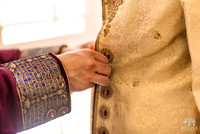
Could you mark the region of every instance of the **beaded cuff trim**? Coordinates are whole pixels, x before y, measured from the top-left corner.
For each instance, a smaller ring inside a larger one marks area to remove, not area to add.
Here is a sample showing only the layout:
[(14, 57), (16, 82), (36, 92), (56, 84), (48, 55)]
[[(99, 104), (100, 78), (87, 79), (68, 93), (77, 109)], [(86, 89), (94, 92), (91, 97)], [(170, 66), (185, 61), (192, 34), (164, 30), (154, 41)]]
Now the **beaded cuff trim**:
[(59, 66), (54, 58), (48, 54), (43, 54), (45, 55), (40, 55), (19, 60), (8, 63), (5, 64), (12, 73), (16, 80), (18, 89), (19, 97), (21, 104), (22, 113), (24, 129), (28, 129), (44, 123), (50, 120), (70, 112), (70, 98), (68, 97), (69, 91), (68, 85), (66, 85), (65, 81), (61, 73)]

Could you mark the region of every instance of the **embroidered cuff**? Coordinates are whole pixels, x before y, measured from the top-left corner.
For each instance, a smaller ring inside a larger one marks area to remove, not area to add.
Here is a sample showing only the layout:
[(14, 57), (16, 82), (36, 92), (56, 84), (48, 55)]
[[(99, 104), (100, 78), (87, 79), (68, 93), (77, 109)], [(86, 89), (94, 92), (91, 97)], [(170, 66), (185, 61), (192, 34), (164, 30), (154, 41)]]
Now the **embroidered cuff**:
[[(7, 68), (11, 71), (16, 80), (20, 102), (21, 103), (22, 117), (24, 130), (31, 128), (44, 123), (55, 118), (63, 115), (70, 112), (71, 109), (70, 94), (68, 82), (66, 75), (63, 72), (63, 68), (59, 61), (55, 60), (52, 56), (48, 54), (43, 54), (45, 55), (40, 55), (19, 60), (8, 63), (5, 64)], [(59, 65), (60, 64), (60, 68)]]
[(27, 49), (23, 51), (22, 52), (20, 56), (20, 58), (23, 58), (32, 56), (46, 53), (51, 53), (49, 52), (56, 54), (60, 54), (62, 49), (65, 47), (67, 47), (67, 45), (57, 45), (59, 46), (47, 47), (41, 48)]

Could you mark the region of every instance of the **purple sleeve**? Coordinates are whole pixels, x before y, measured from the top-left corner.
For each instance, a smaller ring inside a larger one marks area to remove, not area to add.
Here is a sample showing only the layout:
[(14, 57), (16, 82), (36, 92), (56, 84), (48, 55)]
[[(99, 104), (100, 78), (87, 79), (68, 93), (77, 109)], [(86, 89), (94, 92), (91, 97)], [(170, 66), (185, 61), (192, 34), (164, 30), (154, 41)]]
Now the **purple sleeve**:
[(17, 132), (22, 130), (22, 119), (21, 110), (20, 106), (19, 99), (16, 86), (16, 82), (13, 76), (9, 70), (3, 65), (1, 63), (0, 68), (0, 133), (3, 134), (14, 134)]
[(37, 126), (64, 115), (71, 111), (71, 100), (68, 79), (62, 64), (58, 58), (54, 54), (50, 53), (26, 58), (10, 62), (0, 66), (0, 76), (1, 80), (0, 91), (0, 134), (13, 134), (20, 131), (29, 129)]
[(0, 50), (0, 62), (1, 64), (9, 62), (15, 60), (19, 59), (21, 51), (20, 53), (20, 50), (16, 49), (11, 49), (13, 50)]

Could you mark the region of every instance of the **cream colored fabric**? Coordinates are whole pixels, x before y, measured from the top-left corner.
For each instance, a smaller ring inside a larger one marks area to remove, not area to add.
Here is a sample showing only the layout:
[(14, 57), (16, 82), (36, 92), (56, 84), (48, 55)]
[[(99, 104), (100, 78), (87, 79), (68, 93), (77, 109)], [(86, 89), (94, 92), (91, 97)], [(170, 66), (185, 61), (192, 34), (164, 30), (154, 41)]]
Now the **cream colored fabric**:
[[(200, 0), (187, 0), (183, 1), (179, 0), (126, 0), (122, 1), (108, 0), (103, 2), (104, 18), (104, 23), (97, 42), (97, 51), (108, 50), (113, 58), (110, 64), (112, 68), (111, 83), (110, 88), (113, 92), (108, 98), (102, 97), (101, 91), (106, 87), (97, 86), (94, 92), (94, 99), (92, 123), (92, 134), (181, 134), (194, 134), (200, 132), (200, 118), (198, 108), (200, 105), (200, 45)], [(102, 109), (106, 110), (105, 116), (102, 115)]]
[(200, 0), (183, 0), (183, 5), (185, 13), (186, 18), (187, 34), (188, 41), (190, 52), (191, 57), (192, 61), (192, 79), (193, 91), (196, 101), (199, 110), (200, 112), (200, 68), (200, 52), (199, 54), (200, 46)]

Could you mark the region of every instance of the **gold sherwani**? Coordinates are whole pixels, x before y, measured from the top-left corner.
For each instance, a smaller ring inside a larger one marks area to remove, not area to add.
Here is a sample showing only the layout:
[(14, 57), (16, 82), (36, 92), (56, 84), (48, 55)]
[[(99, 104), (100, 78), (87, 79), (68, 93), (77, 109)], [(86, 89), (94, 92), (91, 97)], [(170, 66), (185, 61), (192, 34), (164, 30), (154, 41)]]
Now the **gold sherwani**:
[(191, 134), (198, 133), (200, 129), (200, 117), (198, 109), (200, 109), (200, 55), (200, 0), (111, 0), (103, 0), (103, 16), (104, 24), (97, 40), (96, 50), (102, 53), (108, 57), (112, 68), (111, 83), (110, 87), (105, 87), (97, 86), (94, 91), (93, 102), (92, 127), (92, 134), (174, 134), (187, 133)]

